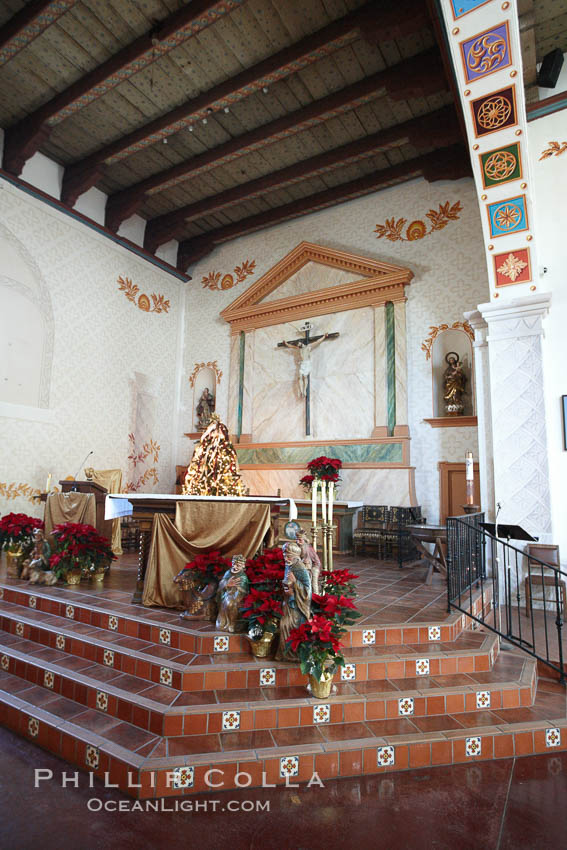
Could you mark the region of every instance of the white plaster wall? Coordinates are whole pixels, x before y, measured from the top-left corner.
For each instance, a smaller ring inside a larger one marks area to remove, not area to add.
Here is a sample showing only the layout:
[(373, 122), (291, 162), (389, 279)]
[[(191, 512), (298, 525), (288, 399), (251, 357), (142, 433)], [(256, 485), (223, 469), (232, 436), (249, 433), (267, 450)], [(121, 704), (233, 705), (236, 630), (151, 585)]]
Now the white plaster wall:
[[(228, 419), (228, 375), (230, 359), (230, 330), (218, 314), (249, 286), (303, 240), (409, 267), (415, 272), (415, 278), (408, 290), (407, 310), (409, 418), (412, 462), (416, 467), (417, 498), (430, 522), (436, 520), (439, 510), (438, 461), (462, 461), (468, 448), (477, 455), (476, 428), (431, 429), (422, 419), (432, 416), (431, 367), (420, 347), (431, 326), (462, 320), (463, 311), (473, 309), (489, 296), (483, 255), (481, 227), (473, 180), (467, 179), (429, 184), (420, 179), (276, 226), (220, 246), (210, 255), (188, 270), (194, 279), (188, 286), (183, 386), (183, 430), (189, 430), (192, 400), (188, 378), (195, 362), (216, 360), (223, 373), (217, 396), (217, 408), (224, 421)], [(443, 229), (416, 241), (391, 243), (385, 239), (377, 240), (373, 229), (387, 218), (428, 221), (425, 213), (448, 201), (451, 205), (460, 200), (463, 208), (458, 221), (452, 221)], [(232, 289), (213, 291), (202, 286), (202, 278), (212, 272), (230, 273), (245, 260), (256, 261), (255, 275)], [(187, 462), (193, 447), (187, 439), (179, 436), (179, 462)], [(343, 413), (337, 408), (337, 422)]]
[[(161, 446), (158, 463), (159, 483), (141, 489), (156, 492), (170, 492), (174, 482), (175, 453), (172, 448), (172, 423), (175, 411), (175, 374), (183, 283), (76, 221), (4, 182), (0, 182), (0, 256), (11, 258), (10, 268), (2, 270), (30, 287), (30, 280), (44, 299), (44, 310), (50, 311), (54, 342), (48, 410), (5, 405), (0, 410), (0, 485), (23, 484), (43, 490), (48, 472), (53, 473), (53, 481), (74, 474), (87, 451), (95, 450), (89, 462), (96, 468), (127, 468), (128, 436), (131, 425), (130, 383), (135, 373), (146, 375), (156, 397), (154, 440)], [(163, 294), (170, 302), (170, 313), (144, 313), (118, 289), (117, 276), (130, 277), (142, 292)], [(0, 513), (18, 509), (39, 515), (43, 509), (21, 497), (8, 500), (0, 494)]]
[[(559, 156), (540, 161), (539, 157), (550, 141), (567, 142), (567, 113), (562, 111), (529, 123), (529, 147), (532, 171), (535, 178), (535, 227), (540, 265), (548, 271), (537, 279), (538, 291), (552, 293), (551, 309), (544, 323), (544, 337), (543, 344), (547, 429), (552, 517), (552, 542), (559, 544), (564, 563), (567, 556), (567, 528), (565, 520), (567, 467), (567, 453), (564, 449), (561, 396), (567, 394), (567, 380), (566, 376), (567, 350), (566, 320), (567, 314), (567, 241), (565, 231), (567, 216), (567, 151)], [(548, 90), (548, 96), (555, 92)]]

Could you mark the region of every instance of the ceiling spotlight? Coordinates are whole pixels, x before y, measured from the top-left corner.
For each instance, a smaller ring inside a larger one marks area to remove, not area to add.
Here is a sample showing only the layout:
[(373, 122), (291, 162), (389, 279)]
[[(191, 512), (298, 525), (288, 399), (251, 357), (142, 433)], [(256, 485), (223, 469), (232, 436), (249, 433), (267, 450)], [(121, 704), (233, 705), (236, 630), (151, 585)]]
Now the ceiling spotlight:
[(208, 112), (206, 113), (212, 114), (213, 112), (213, 108), (211, 107), (207, 107), (206, 111)]
[(228, 114), (230, 111), (229, 107), (227, 106), (225, 106), (224, 109), (224, 113)]
[(265, 86), (262, 88), (262, 92), (265, 94), (267, 94), (269, 90), (267, 86)]
[(189, 132), (193, 132), (194, 128), (193, 129), (193, 125), (189, 125)]
[(207, 118), (203, 118), (202, 121), (202, 122), (205, 126), (208, 122), (208, 119)]
[(168, 140), (167, 138), (163, 138), (162, 141), (162, 143), (166, 145), (167, 143), (168, 145)]

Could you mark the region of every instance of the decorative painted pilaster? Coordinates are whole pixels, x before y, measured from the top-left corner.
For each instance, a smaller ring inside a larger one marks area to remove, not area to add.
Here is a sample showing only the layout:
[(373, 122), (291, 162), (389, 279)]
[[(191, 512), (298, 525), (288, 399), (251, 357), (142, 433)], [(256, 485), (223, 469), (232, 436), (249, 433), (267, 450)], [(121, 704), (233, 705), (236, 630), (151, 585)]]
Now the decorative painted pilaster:
[(230, 434), (236, 435), (238, 426), (239, 377), (239, 366), (240, 338), (240, 334), (232, 334), (230, 342), (230, 362), (228, 388), (228, 396), (227, 425)]
[(396, 373), (395, 350), (395, 323), (394, 304), (388, 301), (385, 306), (386, 346), (386, 365), (387, 387), (387, 418), (388, 436), (393, 435), (396, 422)]
[(241, 388), (239, 401), (241, 412), (241, 429), (239, 436), (243, 435), (249, 440), (253, 430), (253, 401), (254, 355), (255, 331), (249, 331), (241, 336), (240, 351)]
[(536, 537), (551, 533), (550, 497), (542, 353), (542, 320), (548, 312), (551, 299), (549, 292), (534, 296), (521, 297), (504, 303), (481, 304), (478, 308), (488, 326), (488, 343), (494, 463), (494, 485), (495, 501), (502, 505), (499, 521), (521, 525)]
[(489, 358), (487, 338), (488, 327), (479, 310), (464, 313), (465, 319), (473, 329), (475, 336), (473, 341), (474, 355), (474, 374), (476, 405), (476, 413), (478, 421), (478, 457), (480, 472), (480, 489), (482, 509), (485, 513), (487, 521), (492, 521), (494, 517), (495, 500), (494, 495), (493, 439), (492, 428), (491, 403)]
[(374, 436), (386, 436), (387, 410), (387, 387), (386, 364), (386, 338), (385, 309), (384, 304), (374, 308), (374, 342), (375, 410)]
[(407, 375), (407, 349), (406, 326), (406, 309), (405, 300), (394, 303), (395, 347), (395, 372), (396, 426), (407, 426), (408, 420)]

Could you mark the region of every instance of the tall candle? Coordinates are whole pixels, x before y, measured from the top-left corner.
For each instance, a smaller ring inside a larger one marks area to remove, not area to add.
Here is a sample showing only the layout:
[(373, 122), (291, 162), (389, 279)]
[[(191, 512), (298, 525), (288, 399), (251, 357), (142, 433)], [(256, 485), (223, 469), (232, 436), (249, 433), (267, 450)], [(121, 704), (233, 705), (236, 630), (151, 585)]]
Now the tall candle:
[(312, 524), (316, 526), (317, 499), (317, 484), (315, 479), (312, 483)]
[(44, 492), (50, 492), (50, 487), (51, 483), (52, 475), (50, 472), (47, 477), (46, 486), (46, 491)]
[(330, 482), (329, 485), (329, 511), (328, 509), (329, 524), (332, 525), (333, 517), (333, 509), (334, 487), (334, 482)]
[(322, 480), (321, 485), (321, 492), (322, 514), (322, 523), (325, 524), (326, 522), (326, 504), (325, 500), (326, 488), (326, 482)]
[(466, 505), (474, 505), (474, 464), (472, 451), (467, 451), (465, 458), (465, 468), (466, 490)]

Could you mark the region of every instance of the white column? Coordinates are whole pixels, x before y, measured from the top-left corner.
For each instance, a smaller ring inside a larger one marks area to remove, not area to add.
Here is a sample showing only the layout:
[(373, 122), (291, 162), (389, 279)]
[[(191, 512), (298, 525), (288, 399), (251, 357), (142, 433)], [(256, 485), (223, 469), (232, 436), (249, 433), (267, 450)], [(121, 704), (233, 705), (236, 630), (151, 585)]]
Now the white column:
[(489, 360), (487, 337), (488, 326), (480, 312), (476, 310), (464, 314), (465, 319), (474, 330), (475, 338), (473, 342), (474, 354), (474, 376), (476, 407), (476, 412), (478, 423), (478, 455), (480, 474), (480, 488), (481, 506), (486, 516), (487, 521), (493, 521), (495, 504), (494, 491), (493, 442), (492, 425)]
[(550, 497), (542, 355), (542, 320), (548, 312), (551, 299), (549, 292), (515, 299), (502, 303), (495, 302), (479, 305), (479, 310), (488, 325), (488, 342), (494, 464), (494, 485), (495, 501), (502, 504), (499, 522), (519, 524), (536, 537), (551, 533)]

